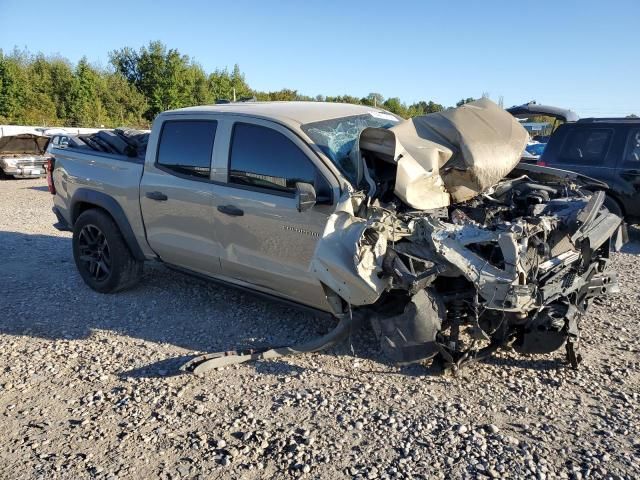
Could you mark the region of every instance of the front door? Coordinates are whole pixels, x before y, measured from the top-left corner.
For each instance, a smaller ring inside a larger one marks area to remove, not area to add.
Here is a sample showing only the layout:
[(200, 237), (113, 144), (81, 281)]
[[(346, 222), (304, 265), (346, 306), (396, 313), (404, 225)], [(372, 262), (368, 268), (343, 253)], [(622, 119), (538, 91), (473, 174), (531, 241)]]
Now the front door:
[[(229, 160), (226, 185), (216, 186), (214, 202), (215, 206), (216, 238), (224, 250), (221, 260), (223, 274), (241, 282), (247, 282), (264, 291), (321, 309), (328, 308), (321, 285), (309, 272), (309, 265), (332, 209), (333, 197), (332, 188), (321, 168), (305, 151), (305, 146), (282, 126), (257, 120), (253, 123), (243, 121), (234, 123), (230, 140)], [(302, 213), (296, 208), (295, 185), (299, 182), (313, 184), (319, 203)]]

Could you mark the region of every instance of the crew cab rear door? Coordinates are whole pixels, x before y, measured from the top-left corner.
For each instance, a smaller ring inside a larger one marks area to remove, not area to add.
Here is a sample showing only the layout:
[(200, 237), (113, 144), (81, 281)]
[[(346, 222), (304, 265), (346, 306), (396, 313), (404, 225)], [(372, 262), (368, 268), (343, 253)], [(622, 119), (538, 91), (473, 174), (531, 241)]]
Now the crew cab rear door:
[[(216, 186), (214, 200), (215, 241), (222, 246), (221, 262), (222, 274), (235, 282), (321, 309), (329, 309), (321, 284), (309, 274), (309, 266), (318, 240), (322, 234), (337, 197), (338, 182), (304, 141), (287, 128), (273, 122), (250, 117), (230, 117), (224, 121), (228, 134), (228, 161), (218, 172), (218, 178), (225, 182)], [(307, 210), (298, 212), (295, 196), (295, 182), (311, 183), (316, 190), (317, 204)]]
[(149, 151), (140, 186), (140, 203), (148, 243), (157, 255), (166, 263), (207, 275), (216, 275), (220, 268), (219, 254), (220, 248), (213, 238), (214, 223), (213, 214), (214, 184), (211, 179), (214, 148), (218, 122), (210, 118), (182, 118), (176, 116), (167, 118), (155, 131), (159, 130), (159, 138), (151, 138)]

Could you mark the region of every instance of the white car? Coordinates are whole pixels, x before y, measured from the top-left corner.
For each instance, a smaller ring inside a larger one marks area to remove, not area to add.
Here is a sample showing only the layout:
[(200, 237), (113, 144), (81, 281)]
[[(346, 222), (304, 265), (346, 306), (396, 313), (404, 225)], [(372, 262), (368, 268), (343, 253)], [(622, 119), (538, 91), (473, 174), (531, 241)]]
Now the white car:
[(46, 173), (45, 163), (47, 157), (46, 152), (50, 139), (49, 137), (32, 134), (17, 134), (19, 135), (5, 136), (0, 139), (0, 175), (3, 177), (26, 178), (35, 178), (44, 176)]

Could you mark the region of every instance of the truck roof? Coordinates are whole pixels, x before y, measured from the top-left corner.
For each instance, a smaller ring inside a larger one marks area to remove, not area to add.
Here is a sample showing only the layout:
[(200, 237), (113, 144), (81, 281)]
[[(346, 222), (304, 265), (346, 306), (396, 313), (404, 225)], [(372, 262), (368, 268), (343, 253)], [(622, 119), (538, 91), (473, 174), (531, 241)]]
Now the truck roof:
[(248, 115), (265, 118), (272, 119), (281, 123), (298, 126), (308, 123), (337, 118), (365, 114), (371, 112), (390, 113), (379, 108), (368, 106), (342, 103), (303, 101), (276, 101), (274, 102), (242, 102), (189, 107), (170, 111), (165, 113), (208, 113), (215, 112)]

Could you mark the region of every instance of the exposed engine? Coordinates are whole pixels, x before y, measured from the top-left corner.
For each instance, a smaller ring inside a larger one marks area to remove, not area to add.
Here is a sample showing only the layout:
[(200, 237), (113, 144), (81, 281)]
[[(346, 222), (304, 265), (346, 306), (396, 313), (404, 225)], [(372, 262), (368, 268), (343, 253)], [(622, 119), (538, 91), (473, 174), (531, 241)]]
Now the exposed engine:
[[(468, 201), (432, 211), (412, 211), (397, 202), (385, 203), (357, 193), (350, 197), (351, 207), (335, 214), (336, 233), (346, 240), (360, 233), (353, 256), (361, 284), (336, 273), (337, 263), (317, 252), (324, 261), (316, 266), (317, 276), (343, 299), (368, 311), (385, 352), (398, 363), (407, 363), (436, 357), (452, 368), (488, 355), (503, 346), (509, 346), (521, 353), (549, 353), (566, 344), (568, 359), (574, 367), (578, 364), (579, 321), (592, 299), (615, 290), (617, 286), (615, 274), (605, 272), (610, 249), (610, 240), (621, 227), (621, 219), (603, 208), (604, 191), (593, 193), (582, 188), (578, 182), (559, 177), (553, 181), (536, 179), (535, 172), (516, 171), (489, 191)], [(338, 239), (330, 242), (334, 250)]]

